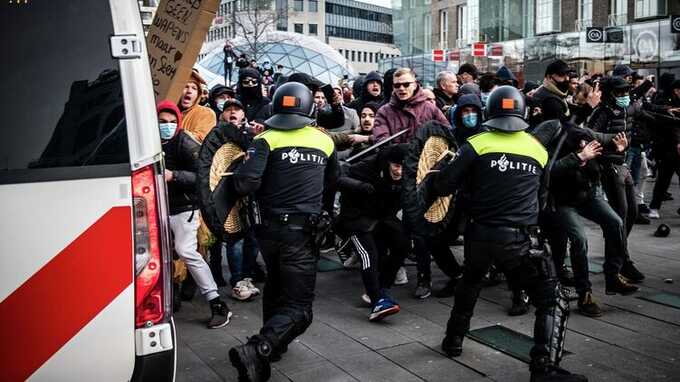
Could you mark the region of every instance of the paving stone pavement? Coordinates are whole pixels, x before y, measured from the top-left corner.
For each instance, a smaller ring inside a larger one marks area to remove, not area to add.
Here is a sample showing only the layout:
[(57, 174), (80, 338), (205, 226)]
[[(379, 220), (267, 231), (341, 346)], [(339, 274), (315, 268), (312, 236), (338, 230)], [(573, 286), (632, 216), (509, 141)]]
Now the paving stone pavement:
[[(273, 364), (272, 381), (529, 381), (528, 364), (473, 340), (465, 339), (463, 355), (454, 359), (445, 358), (439, 348), (454, 298), (416, 300), (411, 297), (415, 284), (415, 266), (407, 266), (410, 284), (393, 288), (393, 293), (403, 311), (379, 323), (368, 323), (369, 310), (360, 299), (363, 289), (359, 272), (355, 269), (318, 273), (313, 325), (292, 343), (282, 361)], [(676, 212), (680, 206), (677, 181), (670, 186), (676, 200), (663, 203), (661, 221), (652, 221), (652, 225), (636, 225), (629, 239), (630, 254), (647, 278), (638, 294), (626, 297), (605, 295), (603, 274), (590, 274), (595, 298), (601, 303), (605, 315), (599, 318), (589, 318), (578, 314), (573, 302), (565, 348), (572, 354), (566, 355), (561, 365), (572, 371), (585, 374), (593, 381), (680, 381), (680, 309), (638, 298), (657, 293), (674, 293), (680, 298), (680, 215)], [(215, 330), (205, 329), (205, 322), (210, 315), (207, 303), (198, 295), (193, 301), (183, 303), (181, 311), (175, 315), (178, 342), (177, 381), (237, 381), (237, 375), (228, 360), (227, 352), (230, 347), (246, 341), (246, 337), (255, 334), (261, 325), (261, 298), (246, 303), (227, 298), (234, 315), (228, 327)], [(532, 333), (533, 313), (518, 317), (510, 317), (505, 313), (510, 304), (510, 293), (504, 284), (482, 290), (472, 323), (471, 330), (498, 324), (528, 335)], [(603, 242), (600, 228), (587, 221), (591, 263), (603, 263)], [(669, 238), (655, 238), (652, 233), (662, 221), (673, 229)], [(446, 279), (433, 263), (433, 284), (440, 287)], [(462, 247), (453, 247), (457, 257), (462, 260)], [(230, 295), (228, 288), (221, 288), (222, 296)]]

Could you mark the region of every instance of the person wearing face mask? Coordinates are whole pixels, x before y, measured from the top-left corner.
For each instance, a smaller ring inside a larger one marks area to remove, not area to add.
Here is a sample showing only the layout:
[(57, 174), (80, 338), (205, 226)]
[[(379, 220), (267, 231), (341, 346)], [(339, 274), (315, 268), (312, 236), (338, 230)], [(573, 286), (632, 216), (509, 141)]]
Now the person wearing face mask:
[[(588, 127), (597, 132), (618, 134), (625, 133), (629, 143), (633, 124), (633, 117), (643, 117), (637, 104), (630, 104), (630, 84), (622, 77), (604, 77), (601, 81), (602, 101), (594, 110), (588, 122)], [(609, 203), (623, 221), (626, 228), (626, 237), (630, 234), (638, 213), (633, 179), (629, 170), (624, 164), (626, 150), (620, 151), (605, 151), (598, 161), (601, 168), (601, 182)], [(634, 265), (628, 253), (619, 273), (629, 281), (635, 283), (642, 282), (645, 277)]]
[(208, 265), (197, 250), (197, 234), (199, 226), (199, 218), (198, 203), (196, 193), (196, 179), (197, 161), (200, 144), (182, 129), (182, 116), (177, 106), (172, 101), (163, 101), (158, 104), (157, 109), (161, 141), (165, 158), (166, 169), (163, 176), (168, 185), (168, 194), (170, 214), (169, 225), (174, 237), (174, 250), (186, 264), (201, 293), (209, 303), (212, 315), (207, 328), (219, 328), (228, 324), (232, 315), (226, 303), (220, 298), (215, 281)]
[(270, 99), (263, 95), (261, 84), (261, 74), (257, 69), (251, 68), (244, 68), (239, 71), (239, 79), (237, 91), (237, 99), (242, 103), (245, 108), (246, 120), (252, 120), (270, 103)]
[(209, 108), (199, 104), (202, 92), (202, 88), (205, 82), (201, 77), (196, 70), (192, 70), (190, 78), (185, 85), (177, 105), (182, 112), (183, 126), (183, 130), (191, 134), (199, 143), (203, 141), (205, 137), (216, 124), (216, 114)]
[(229, 87), (222, 85), (218, 84), (211, 89), (209, 93), (209, 105), (217, 117), (218, 121), (221, 114), (224, 109), (224, 105), (226, 101), (235, 98), (235, 92)]
[(469, 94), (461, 97), (458, 101), (453, 117), (453, 125), (455, 126), (453, 133), (458, 144), (461, 145), (470, 137), (486, 130), (482, 125), (482, 106), (480, 100), (476, 95)]
[(571, 69), (563, 60), (555, 60), (547, 66), (543, 83), (532, 96), (534, 104), (540, 107), (541, 112), (540, 117), (533, 117), (531, 120), (532, 126), (536, 126), (541, 122), (553, 119), (558, 119), (561, 121), (567, 121), (571, 116), (569, 106), (566, 100), (569, 93), (570, 86), (569, 75)]

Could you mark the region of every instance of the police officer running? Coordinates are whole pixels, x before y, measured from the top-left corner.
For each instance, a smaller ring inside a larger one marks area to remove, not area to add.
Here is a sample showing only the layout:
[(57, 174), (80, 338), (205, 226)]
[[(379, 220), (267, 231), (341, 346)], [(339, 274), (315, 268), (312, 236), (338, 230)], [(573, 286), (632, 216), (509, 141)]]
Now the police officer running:
[(536, 317), (530, 367), (532, 381), (587, 381), (586, 377), (570, 373), (558, 367), (566, 325), (567, 303), (560, 299), (554, 267), (548, 251), (542, 250), (530, 232), (537, 223), (539, 210), (539, 192), (543, 170), (548, 160), (548, 155), (544, 147), (533, 137), (524, 131), (527, 127), (525, 102), (520, 92), (511, 86), (500, 86), (489, 95), (485, 112), (487, 119), (484, 125), (490, 130), (471, 137), (460, 147), (456, 160), (436, 166), (441, 170), (431, 172), (422, 184), (419, 192), (428, 206), (436, 197), (452, 194), (463, 184), (475, 191), (470, 194), (468, 223), (466, 228), (464, 252), (465, 262), (463, 278), (455, 293), (455, 301), (442, 345), (443, 351), (449, 356), (459, 356), (462, 352), (463, 338), (468, 331), (475, 304), (480, 292), (483, 277), (493, 261), (506, 273), (510, 284), (526, 290), (536, 308)]
[(322, 209), (322, 193), (338, 179), (338, 165), (333, 142), (329, 136), (312, 126), (314, 107), (312, 94), (304, 85), (290, 81), (277, 89), (272, 102), (273, 116), (265, 121), (267, 130), (255, 138), (248, 149), (244, 163), (234, 172), (234, 185), (237, 193), (243, 195), (254, 194), (255, 206), (251, 212), (257, 240), (267, 267), (267, 279), (263, 296), (263, 326), (259, 334), (250, 338), (246, 344), (231, 348), (229, 356), (242, 381), (264, 381), (270, 378), (270, 362), (278, 360), (291, 341), (305, 331), (312, 321), (312, 304), (314, 297), (318, 252), (315, 242), (316, 229)]

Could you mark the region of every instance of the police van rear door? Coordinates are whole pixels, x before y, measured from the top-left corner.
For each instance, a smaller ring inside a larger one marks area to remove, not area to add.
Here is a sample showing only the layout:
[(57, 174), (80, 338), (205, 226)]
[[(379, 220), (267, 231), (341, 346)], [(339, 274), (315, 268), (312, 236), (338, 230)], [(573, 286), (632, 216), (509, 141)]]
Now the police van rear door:
[[(130, 380), (135, 366), (135, 320), (141, 316), (135, 310), (135, 247), (134, 226), (138, 225), (137, 201), (133, 204), (133, 185), (137, 169), (152, 168), (145, 179), (143, 172), (139, 178), (153, 186), (155, 173), (160, 169), (160, 149), (150, 75), (145, 51), (140, 51), (143, 35), (137, 1), (128, 0), (95, 1), (30, 0), (4, 2), (0, 7), (0, 34), (3, 40), (0, 97), (0, 209), (3, 221), (0, 230), (0, 335), (3, 341), (0, 368), (3, 381), (26, 380)], [(158, 308), (143, 300), (149, 325), (168, 321), (169, 296), (155, 289)], [(144, 208), (159, 215), (153, 230), (161, 230), (164, 205), (158, 209)], [(151, 191), (164, 202), (164, 184)], [(150, 264), (158, 270), (159, 262)], [(120, 44), (131, 46), (126, 51)], [(150, 192), (146, 185), (141, 192)]]

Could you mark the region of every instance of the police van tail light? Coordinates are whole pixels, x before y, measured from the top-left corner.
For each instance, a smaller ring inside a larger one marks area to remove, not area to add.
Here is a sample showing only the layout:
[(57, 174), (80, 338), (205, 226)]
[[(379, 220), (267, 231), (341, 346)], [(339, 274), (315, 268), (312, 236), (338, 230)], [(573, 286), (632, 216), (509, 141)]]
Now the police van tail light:
[(159, 185), (153, 164), (133, 172), (132, 179), (134, 227), (135, 279), (135, 321), (136, 327), (148, 326), (162, 322), (169, 312), (170, 290), (170, 275), (169, 259), (163, 256), (164, 250), (162, 241), (164, 225), (160, 219), (161, 211), (160, 205), (164, 198), (159, 197), (159, 191), (165, 191)]

